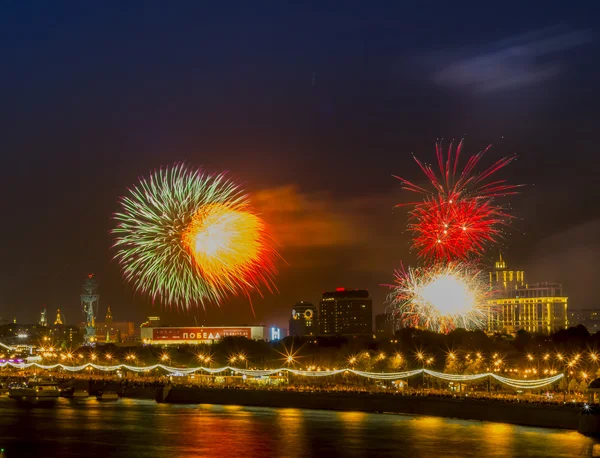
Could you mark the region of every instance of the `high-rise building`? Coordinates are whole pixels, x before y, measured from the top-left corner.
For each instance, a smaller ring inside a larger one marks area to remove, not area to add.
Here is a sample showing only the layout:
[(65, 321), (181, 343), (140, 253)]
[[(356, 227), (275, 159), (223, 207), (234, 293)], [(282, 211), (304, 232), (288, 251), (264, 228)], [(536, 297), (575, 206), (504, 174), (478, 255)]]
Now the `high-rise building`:
[(525, 285), (524, 275), (524, 271), (519, 271), (509, 270), (506, 263), (503, 259), (502, 255), (500, 252), (499, 260), (495, 262), (494, 269), (489, 272), (490, 289), (495, 296), (505, 296), (509, 291), (514, 290)]
[(568, 327), (568, 298), (564, 295), (562, 285), (555, 283), (540, 283), (528, 285), (524, 280), (524, 271), (509, 271), (501, 256), (499, 261), (495, 263), (495, 268), (490, 274), (490, 285), (493, 298), (488, 300), (488, 331), (514, 333), (520, 330), (531, 332), (548, 334)]
[(44, 310), (41, 312), (39, 324), (41, 325), (39, 326), (46, 327), (47, 325), (47, 313), (46, 306), (44, 306)]
[(114, 342), (119, 343), (124, 340), (133, 340), (135, 337), (135, 327), (134, 322), (129, 322), (125, 321), (119, 322), (114, 322), (110, 305), (108, 307), (104, 322), (95, 322), (96, 335), (95, 338), (97, 342)]
[(57, 315), (55, 320), (54, 325), (60, 325), (64, 324), (64, 320), (61, 313), (60, 309), (57, 309)]
[(320, 335), (365, 335), (372, 334), (373, 330), (372, 321), (372, 301), (367, 290), (350, 290), (343, 288), (337, 288), (335, 291), (323, 293), (322, 298), (319, 304), (319, 331)]
[(289, 323), (289, 335), (297, 337), (312, 336), (316, 336), (318, 333), (318, 326), (317, 309), (311, 302), (300, 301), (293, 307)]

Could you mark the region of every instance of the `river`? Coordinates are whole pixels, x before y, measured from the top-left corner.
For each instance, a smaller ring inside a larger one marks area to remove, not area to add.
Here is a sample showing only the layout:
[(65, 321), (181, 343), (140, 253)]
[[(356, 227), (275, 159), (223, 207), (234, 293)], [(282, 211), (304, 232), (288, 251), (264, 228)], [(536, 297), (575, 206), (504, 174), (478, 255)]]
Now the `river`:
[(0, 398), (0, 444), (6, 458), (97, 457), (171, 458), (210, 457), (361, 457), (365, 456), (432, 457), (559, 457), (592, 456), (595, 441), (576, 432), (516, 426), (505, 424), (414, 416), (290, 409), (255, 408), (234, 406), (157, 404), (153, 401), (122, 399), (114, 403), (99, 403), (94, 400), (82, 405), (74, 405), (62, 398), (54, 407), (20, 407), (12, 399)]

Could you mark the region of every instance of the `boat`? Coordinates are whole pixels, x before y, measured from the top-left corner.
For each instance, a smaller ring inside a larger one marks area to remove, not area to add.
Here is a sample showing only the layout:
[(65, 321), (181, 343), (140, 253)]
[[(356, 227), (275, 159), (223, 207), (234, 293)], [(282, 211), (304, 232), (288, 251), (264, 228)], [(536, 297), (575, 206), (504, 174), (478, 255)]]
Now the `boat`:
[(44, 381), (37, 379), (31, 379), (26, 383), (15, 383), (10, 385), (8, 389), (9, 397), (14, 399), (35, 402), (52, 402), (57, 400), (60, 395), (60, 391), (57, 383), (50, 381)]
[(88, 398), (90, 395), (88, 390), (86, 389), (75, 389), (72, 394), (71, 398), (78, 400), (82, 400)]
[(101, 391), (96, 395), (96, 399), (99, 401), (118, 401), (119, 399), (118, 393), (115, 391)]

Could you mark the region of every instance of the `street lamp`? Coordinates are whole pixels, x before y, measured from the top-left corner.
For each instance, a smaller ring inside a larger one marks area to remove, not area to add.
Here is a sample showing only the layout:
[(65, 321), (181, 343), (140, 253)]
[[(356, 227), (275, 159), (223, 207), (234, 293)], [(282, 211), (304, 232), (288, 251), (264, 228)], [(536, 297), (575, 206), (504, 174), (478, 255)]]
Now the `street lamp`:
[(425, 355), (423, 352), (419, 351), (416, 355), (418, 360), (419, 359), (422, 363), (422, 383), (423, 391), (424, 393), (425, 385), (425, 371), (424, 373), (425, 365)]

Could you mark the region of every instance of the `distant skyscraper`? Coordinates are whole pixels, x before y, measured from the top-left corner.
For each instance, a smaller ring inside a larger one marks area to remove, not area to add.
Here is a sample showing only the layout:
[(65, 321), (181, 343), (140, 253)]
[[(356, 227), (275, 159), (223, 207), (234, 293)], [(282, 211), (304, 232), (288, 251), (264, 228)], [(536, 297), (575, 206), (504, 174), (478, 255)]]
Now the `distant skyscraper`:
[(323, 293), (322, 298), (319, 304), (319, 331), (320, 335), (365, 335), (372, 334), (373, 330), (372, 323), (372, 301), (367, 290), (348, 290), (344, 288), (337, 288), (335, 291)]
[(111, 341), (110, 336), (110, 329), (112, 322), (112, 315), (110, 306), (108, 306), (107, 312), (105, 318), (105, 322), (107, 330), (106, 334), (106, 338), (105, 342), (109, 342)]
[(318, 327), (317, 310), (313, 303), (301, 301), (293, 307), (289, 324), (289, 335), (298, 337), (309, 336), (316, 336), (318, 332)]
[(45, 327), (47, 326), (47, 312), (46, 307), (44, 304), (44, 309), (41, 313), (39, 322), (40, 326)]
[(110, 306), (108, 306), (107, 312), (105, 318), (105, 322), (108, 326), (109, 325), (112, 323), (112, 315)]
[(64, 324), (64, 320), (61, 313), (60, 309), (57, 309), (57, 315), (55, 320), (54, 325), (60, 325)]
[(108, 306), (104, 322), (99, 321), (95, 323), (96, 329), (95, 342), (121, 342), (123, 339), (130, 340), (134, 339), (135, 333), (135, 327), (134, 322), (116, 321), (118, 322), (113, 321), (113, 317), (111, 307)]
[(494, 269), (489, 272), (490, 287), (495, 296), (505, 296), (509, 291), (514, 290), (525, 285), (524, 275), (524, 271), (517, 271), (509, 270), (506, 263), (503, 259), (502, 255), (500, 252), (499, 260), (495, 262)]

